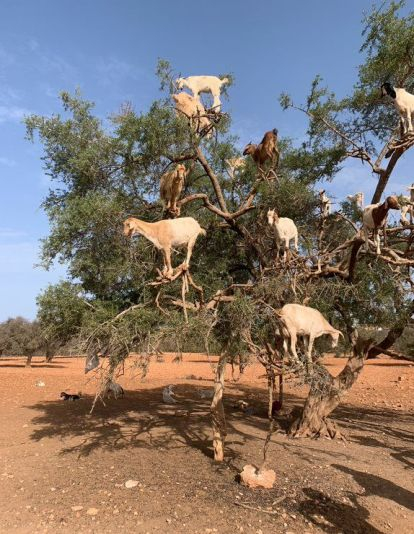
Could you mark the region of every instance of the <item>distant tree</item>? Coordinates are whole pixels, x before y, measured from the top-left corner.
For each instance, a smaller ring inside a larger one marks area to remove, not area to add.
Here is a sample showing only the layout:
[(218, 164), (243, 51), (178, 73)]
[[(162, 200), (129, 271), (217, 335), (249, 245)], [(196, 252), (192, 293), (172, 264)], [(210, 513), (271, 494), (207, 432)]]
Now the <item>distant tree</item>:
[[(92, 113), (93, 105), (78, 94), (61, 93), (65, 116), (30, 116), (26, 121), (29, 139), (37, 133), (44, 147), (44, 167), (55, 185), (42, 203), (51, 223), (50, 234), (43, 243), (43, 263), (47, 267), (57, 260), (68, 264), (70, 284), (49, 288), (40, 301), (40, 323), (60, 339), (77, 331), (90, 355), (99, 351), (109, 355), (111, 373), (131, 352), (140, 352), (144, 371), (150, 356), (166, 343), (174, 343), (178, 352), (191, 344), (220, 354), (212, 407), (215, 457), (222, 460), (225, 430), (222, 402), (225, 364), (254, 355), (265, 365), (271, 387), (276, 373), (303, 379), (311, 388), (302, 415), (293, 425), (290, 432), (297, 436), (338, 435), (328, 416), (355, 381), (367, 356), (384, 352), (393, 353), (393, 346), (414, 314), (411, 269), (414, 265), (412, 227), (393, 227), (387, 231), (387, 245), (377, 257), (372, 247), (365, 253), (359, 233), (360, 213), (349, 202), (343, 201), (341, 212), (322, 220), (316, 188), (322, 180), (334, 180), (347, 158), (358, 159), (377, 180), (372, 202), (378, 202), (401, 155), (414, 144), (413, 136), (397, 140), (397, 117), (391, 105), (380, 98), (380, 85), (388, 78), (412, 91), (414, 84), (414, 15), (400, 16), (401, 3), (391, 2), (388, 7), (375, 8), (365, 19), (363, 51), (365, 55), (356, 86), (349, 97), (339, 99), (324, 86), (320, 77), (315, 77), (305, 104), (297, 106), (288, 95), (281, 95), (282, 107), (299, 109), (310, 118), (305, 140), (297, 147), (291, 139), (279, 139), (281, 159), (276, 175), (258, 171), (251, 159), (231, 180), (226, 172), (226, 160), (240, 155), (239, 139), (232, 135), (229, 115), (209, 115), (214, 125), (212, 139), (196, 134), (185, 117), (176, 117), (170, 98), (175, 75), (169, 63), (162, 60), (157, 68), (165, 98), (155, 102), (146, 113), (137, 114), (130, 104), (111, 116), (109, 129)], [(146, 239), (129, 240), (122, 235), (122, 221), (131, 214), (150, 222), (164, 217), (159, 195), (159, 178), (174, 163), (186, 163), (189, 173), (179, 206), (182, 215), (195, 217), (207, 231), (207, 237), (197, 242), (192, 260), (191, 279), (180, 271), (171, 283), (159, 276), (160, 256)], [(348, 334), (348, 341), (341, 349), (353, 349), (349, 360), (339, 377), (333, 378), (322, 365), (298, 368), (281, 358), (276, 309), (288, 302), (305, 303), (320, 310), (338, 328)], [(265, 214), (270, 207), (295, 221), (301, 234), (301, 250), (286, 265), (276, 258), (274, 238)], [(381, 326), (388, 333), (377, 343), (360, 338), (356, 327)]]
[(63, 281), (55, 285), (49, 285), (37, 298), (38, 311), (37, 318), (39, 326), (44, 342), (46, 353), (46, 360), (51, 361), (57, 349), (67, 343), (79, 334), (84, 318), (85, 313), (91, 305), (87, 299), (81, 297), (82, 293), (81, 287), (68, 281)]
[(0, 354), (9, 355), (22, 355), (27, 356), (26, 366), (30, 366), (32, 357), (42, 347), (42, 338), (40, 329), (37, 321), (30, 321), (20, 316), (15, 318), (10, 318), (0, 324)]

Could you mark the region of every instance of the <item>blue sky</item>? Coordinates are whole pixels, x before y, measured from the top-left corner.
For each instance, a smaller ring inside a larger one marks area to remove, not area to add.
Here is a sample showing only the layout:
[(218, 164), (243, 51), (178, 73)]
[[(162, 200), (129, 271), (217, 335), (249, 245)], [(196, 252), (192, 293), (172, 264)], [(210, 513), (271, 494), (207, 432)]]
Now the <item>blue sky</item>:
[[(78, 86), (86, 98), (95, 101), (97, 114), (103, 118), (118, 110), (123, 101), (132, 101), (137, 111), (145, 110), (159, 94), (155, 70), (158, 57), (168, 59), (181, 75), (233, 73), (237, 79), (224, 108), (233, 114), (234, 129), (243, 144), (260, 137), (264, 131), (277, 126), (281, 135), (300, 139), (307, 123), (299, 112), (281, 110), (277, 97), (282, 91), (290, 93), (296, 101), (303, 102), (314, 74), (321, 74), (328, 86), (340, 96), (349, 93), (356, 78), (358, 64), (363, 60), (359, 54), (362, 12), (371, 8), (372, 1), (293, 0), (289, 2), (238, 0), (200, 2), (156, 0), (146, 2), (135, 0), (85, 0), (78, 2), (63, 0), (2, 0), (0, 7), (0, 235), (0, 321), (17, 314), (34, 319), (36, 312), (35, 298), (41, 289), (65, 276), (64, 266), (58, 266), (48, 272), (33, 266), (38, 262), (39, 240), (48, 233), (48, 221), (39, 206), (50, 185), (41, 165), (41, 145), (26, 142), (22, 117), (31, 113), (48, 115), (61, 111), (58, 95), (61, 90), (74, 91)], [(339, 198), (363, 189), (369, 200), (376, 184), (367, 167), (353, 161), (326, 190)], [(410, 172), (414, 157), (408, 154), (400, 163), (387, 192), (399, 191), (414, 180)]]

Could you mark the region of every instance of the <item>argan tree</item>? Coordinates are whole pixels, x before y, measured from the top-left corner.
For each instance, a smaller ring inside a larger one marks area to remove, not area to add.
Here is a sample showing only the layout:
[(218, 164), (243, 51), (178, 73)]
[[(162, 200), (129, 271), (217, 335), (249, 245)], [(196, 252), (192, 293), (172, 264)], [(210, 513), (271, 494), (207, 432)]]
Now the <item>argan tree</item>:
[[(70, 315), (71, 328), (76, 328), (90, 357), (99, 351), (109, 356), (111, 373), (132, 351), (140, 353), (144, 373), (152, 355), (167, 347), (178, 352), (188, 349), (220, 353), (216, 374), (215, 393), (212, 405), (215, 459), (223, 459), (225, 423), (222, 401), (225, 363), (238, 361), (242, 366), (252, 356), (265, 364), (271, 389), (276, 375), (299, 377), (311, 387), (302, 415), (290, 429), (295, 436), (339, 435), (328, 416), (357, 378), (366, 357), (384, 352), (395, 354), (393, 346), (413, 314), (411, 270), (413, 226), (389, 227), (381, 255), (377, 256), (372, 243), (366, 252), (360, 234), (361, 214), (355, 205), (344, 200), (340, 211), (322, 218), (317, 191), (320, 181), (334, 180), (348, 158), (361, 160), (369, 179), (372, 173), (378, 178), (372, 201), (378, 202), (402, 154), (414, 144), (414, 136), (398, 137), (398, 119), (392, 105), (380, 96), (380, 86), (386, 79), (411, 91), (414, 86), (414, 15), (400, 16), (401, 3), (391, 3), (387, 9), (374, 11), (364, 19), (363, 63), (351, 95), (339, 101), (316, 76), (303, 106), (292, 102), (287, 94), (279, 99), (289, 114), (299, 110), (309, 118), (305, 141), (298, 147), (292, 139), (279, 138), (280, 160), (277, 168), (258, 169), (250, 157), (241, 169), (229, 174), (226, 169), (227, 159), (239, 157), (244, 141), (231, 134), (231, 117), (207, 111), (211, 129), (198, 134), (185, 116), (176, 116), (172, 103), (174, 71), (164, 60), (157, 65), (163, 96), (145, 112), (137, 113), (129, 103), (111, 116), (109, 128), (93, 115), (93, 105), (78, 94), (61, 93), (64, 114), (50, 117), (30, 116), (26, 122), (29, 139), (37, 133), (44, 147), (43, 164), (54, 185), (42, 204), (50, 219), (50, 236), (43, 242), (42, 257), (46, 268), (54, 261), (65, 262), (78, 299), (84, 301), (81, 312)], [(198, 238), (189, 272), (177, 270), (172, 280), (162, 278), (160, 256), (145, 238), (133, 240), (122, 235), (122, 221), (132, 215), (149, 222), (166, 217), (159, 199), (160, 176), (177, 163), (184, 163), (189, 171), (178, 207), (182, 216), (194, 216), (207, 231), (206, 238)], [(281, 352), (277, 309), (287, 302), (305, 303), (320, 310), (334, 325), (349, 336), (343, 350), (351, 349), (350, 361), (335, 379), (317, 362), (311, 367), (293, 365)], [(291, 252), (285, 264), (276, 256), (274, 236), (265, 216), (269, 207), (294, 220), (300, 232), (300, 253)], [(362, 334), (366, 326), (378, 325), (389, 331), (383, 340), (365, 340)], [(39, 301), (43, 326), (54, 319), (48, 310), (53, 299), (44, 298)], [(265, 132), (278, 125), (265, 125)]]

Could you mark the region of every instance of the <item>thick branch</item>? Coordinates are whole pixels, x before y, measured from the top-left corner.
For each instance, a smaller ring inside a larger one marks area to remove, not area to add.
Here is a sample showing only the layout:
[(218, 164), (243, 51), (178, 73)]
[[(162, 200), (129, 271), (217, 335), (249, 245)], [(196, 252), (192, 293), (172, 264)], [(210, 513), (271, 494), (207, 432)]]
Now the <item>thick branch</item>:
[(212, 170), (205, 157), (200, 147), (197, 147), (197, 158), (200, 163), (209, 177), (211, 181), (216, 194), (217, 199), (221, 208), (223, 212), (228, 213), (226, 204), (222, 190), (217, 177)]
[(410, 323), (411, 317), (414, 312), (414, 302), (413, 300), (403, 314), (397, 312), (398, 318), (397, 322), (391, 327), (388, 333), (384, 339), (378, 344), (370, 349), (368, 356), (368, 358), (373, 358), (378, 355), (382, 353), (382, 351), (391, 348), (393, 344), (397, 341), (402, 334), (406, 326)]

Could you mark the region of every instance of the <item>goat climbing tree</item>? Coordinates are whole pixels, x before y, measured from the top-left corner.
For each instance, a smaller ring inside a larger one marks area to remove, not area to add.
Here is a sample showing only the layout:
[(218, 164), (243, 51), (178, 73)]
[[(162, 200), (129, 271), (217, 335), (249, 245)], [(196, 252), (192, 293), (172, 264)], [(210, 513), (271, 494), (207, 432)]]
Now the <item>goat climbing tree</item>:
[[(65, 115), (48, 117), (32, 116), (26, 119), (28, 138), (38, 134), (44, 147), (44, 166), (55, 185), (42, 203), (51, 223), (50, 236), (43, 242), (42, 257), (45, 267), (57, 260), (67, 264), (69, 279), (63, 292), (54, 287), (55, 296), (69, 291), (77, 303), (76, 326), (71, 319), (70, 332), (77, 335), (90, 355), (100, 351), (109, 356), (112, 371), (132, 352), (140, 352), (142, 369), (145, 374), (151, 355), (163, 350), (196, 350), (220, 354), (213, 402), (214, 450), (218, 461), (224, 456), (225, 420), (222, 404), (225, 364), (257, 356), (270, 372), (303, 379), (311, 388), (302, 415), (289, 431), (295, 435), (339, 435), (328, 416), (357, 377), (365, 358), (383, 351), (396, 355), (395, 344), (412, 315), (413, 226), (393, 226), (387, 230), (387, 244), (377, 257), (372, 244), (366, 253), (359, 232), (361, 213), (353, 202), (343, 201), (339, 210), (321, 220), (318, 191), (323, 180), (336, 180), (345, 161), (358, 160), (366, 171), (367, 181), (376, 176), (372, 199), (378, 202), (402, 156), (413, 145), (411, 136), (396, 140), (397, 117), (390, 103), (380, 98), (379, 86), (391, 74), (395, 84), (414, 89), (414, 15), (400, 16), (400, 4), (392, 4), (386, 9), (372, 11), (365, 19), (363, 50), (365, 56), (354, 91), (341, 101), (324, 87), (319, 76), (313, 81), (305, 105), (295, 104), (286, 94), (280, 97), (281, 106), (292, 113), (299, 109), (308, 118), (307, 139), (298, 145), (279, 134), (280, 161), (276, 172), (259, 171), (251, 158), (228, 177), (226, 161), (241, 156), (241, 147), (251, 139), (237, 139), (233, 134), (229, 114), (210, 114), (213, 136), (195, 133), (185, 117), (175, 116), (171, 96), (176, 76), (167, 61), (160, 61), (157, 70), (164, 96), (139, 115), (130, 103), (111, 116), (111, 127), (107, 129), (93, 113), (93, 105), (78, 94), (61, 93)], [(178, 206), (181, 216), (193, 216), (207, 232), (202, 246), (196, 245), (191, 261), (191, 280), (184, 297), (182, 277), (163, 283), (156, 279), (161, 257), (145, 238), (131, 242), (122, 235), (122, 221), (131, 214), (149, 222), (163, 218), (163, 208), (159, 198), (160, 177), (177, 162), (185, 164), (188, 172)], [(317, 363), (311, 374), (281, 361), (275, 309), (288, 302), (305, 303), (320, 310), (338, 328), (348, 332), (353, 349), (347, 365), (335, 380)], [(300, 251), (283, 264), (276, 256), (273, 236), (265, 215), (271, 209), (294, 220), (300, 233)], [(374, 325), (388, 329), (387, 335), (380, 341), (365, 340), (356, 329)], [(55, 313), (47, 313), (50, 300), (40, 297), (42, 327), (49, 328)], [(66, 303), (53, 300), (54, 311)], [(278, 125), (263, 126), (263, 133)], [(398, 42), (393, 38), (398, 27)]]

